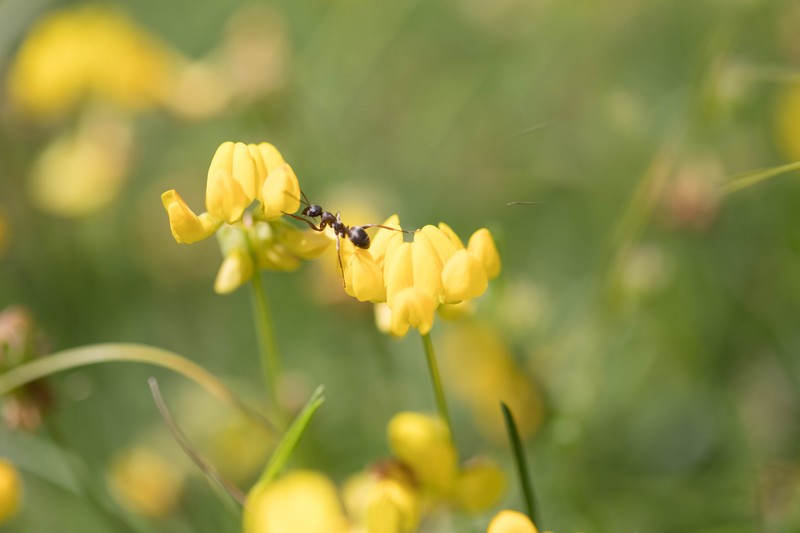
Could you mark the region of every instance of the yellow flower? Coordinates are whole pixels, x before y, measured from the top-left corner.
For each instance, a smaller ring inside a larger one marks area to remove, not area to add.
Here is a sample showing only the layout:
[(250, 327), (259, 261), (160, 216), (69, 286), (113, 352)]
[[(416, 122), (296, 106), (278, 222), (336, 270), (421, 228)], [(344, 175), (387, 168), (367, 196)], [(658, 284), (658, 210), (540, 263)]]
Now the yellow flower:
[(6, 459), (0, 458), (0, 525), (6, 522), (16, 515), (21, 505), (22, 499), (22, 482), (19, 473), (13, 464)]
[(520, 512), (509, 510), (503, 510), (494, 517), (488, 526), (487, 533), (538, 533), (538, 530), (528, 517)]
[(206, 206), (209, 213), (214, 219), (231, 224), (240, 220), (244, 211), (255, 199), (256, 165), (247, 147), (244, 143), (225, 142), (219, 146), (209, 167), (208, 173), (206, 195)]
[(419, 483), (445, 494), (449, 493), (456, 479), (458, 459), (447, 426), (440, 418), (413, 412), (403, 412), (394, 416), (388, 426), (388, 435), (390, 447), (394, 455), (410, 468)]
[(184, 475), (172, 462), (150, 450), (141, 447), (137, 447), (119, 454), (113, 461), (108, 472), (108, 482), (115, 496), (125, 507), (138, 514), (154, 517), (165, 516), (174, 509), (182, 492), (184, 479)]
[(295, 471), (268, 485), (257, 484), (248, 495), (244, 515), (244, 533), (345, 533), (349, 527), (341, 506), (335, 486), (326, 476), (313, 471)]
[[(469, 309), (468, 301), (482, 294), (488, 286), (488, 280), (500, 274), (500, 258), (490, 233), (486, 228), (475, 231), (466, 248), (456, 234), (443, 222), (439, 227), (428, 225), (415, 233), (413, 242), (403, 242), (401, 232), (383, 228), (377, 232), (368, 250), (358, 250), (346, 260), (344, 277), (346, 291), (352, 296), (362, 301), (371, 301), (377, 304), (385, 302), (385, 306), (376, 307), (376, 320), (380, 330), (402, 337), (412, 326), (425, 335), (432, 328), (437, 308), (451, 316)], [(394, 214), (382, 225), (399, 229), (399, 219)], [(353, 254), (350, 246), (342, 246), (346, 253)]]
[(268, 173), (262, 187), (260, 196), (263, 212), (260, 216), (268, 220), (278, 218), (285, 213), (293, 213), (297, 211), (300, 205), (300, 187), (296, 176), (291, 168), (287, 163), (282, 163)]
[(367, 533), (403, 533), (413, 531), (417, 528), (420, 518), (420, 503), (416, 491), (406, 483), (395, 479), (387, 478), (377, 481), (370, 491), (367, 502), (366, 517)]
[(480, 513), (494, 506), (500, 499), (504, 493), (506, 482), (505, 475), (499, 467), (487, 460), (472, 460), (459, 472), (454, 491), (454, 499), (459, 507), (470, 513)]
[(34, 116), (48, 118), (62, 115), (86, 98), (99, 98), (127, 109), (137, 110), (155, 104), (163, 98), (172, 82), (174, 67), (178, 60), (176, 54), (161, 42), (122, 14), (103, 6), (92, 5), (54, 11), (36, 24), (20, 48), (10, 70), (8, 78), (8, 92), (13, 102), (24, 111)]

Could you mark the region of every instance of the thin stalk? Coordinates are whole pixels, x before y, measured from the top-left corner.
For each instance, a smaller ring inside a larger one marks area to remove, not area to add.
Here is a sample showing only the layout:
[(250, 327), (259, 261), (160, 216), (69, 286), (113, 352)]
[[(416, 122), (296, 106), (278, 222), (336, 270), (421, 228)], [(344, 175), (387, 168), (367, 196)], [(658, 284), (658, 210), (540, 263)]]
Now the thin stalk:
[(453, 430), (448, 408), (443, 388), (433, 345), (429, 333), (421, 335), (425, 350), (428, 367), (432, 382), (439, 415), (447, 425), (452, 439), (453, 437)]
[(273, 407), (275, 417), (281, 430), (285, 429), (285, 419), (279, 399), (279, 387), (281, 379), (281, 364), (277, 349), (272, 323), (271, 312), (269, 307), (260, 272), (256, 272), (253, 276), (251, 285), (252, 289), (255, 326), (259, 342), (261, 366), (265, 384), (268, 390)]
[(512, 449), (519, 479), (528, 517), (541, 528), (541, 522), (532, 483), (522, 442), (512, 413), (507, 405), (501, 401), (500, 403), (503, 414), (508, 436)]

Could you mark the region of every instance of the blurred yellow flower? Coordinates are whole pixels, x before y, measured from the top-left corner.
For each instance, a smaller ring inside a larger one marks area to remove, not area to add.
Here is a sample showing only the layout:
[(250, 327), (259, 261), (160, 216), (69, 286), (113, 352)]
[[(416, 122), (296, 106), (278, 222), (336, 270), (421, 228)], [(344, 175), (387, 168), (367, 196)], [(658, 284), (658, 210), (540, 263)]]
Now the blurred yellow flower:
[(510, 510), (503, 510), (494, 517), (488, 526), (487, 533), (538, 533), (538, 530), (528, 517), (522, 513)]
[(9, 223), (4, 211), (0, 208), (0, 258), (4, 254), (7, 249), (9, 245), (10, 239)]
[(165, 516), (174, 509), (182, 493), (184, 481), (184, 473), (175, 466), (173, 462), (144, 447), (136, 447), (118, 454), (113, 460), (107, 473), (107, 478), (113, 494), (125, 507), (138, 514), (153, 517)]
[(476, 459), (466, 464), (459, 473), (455, 486), (454, 500), (459, 508), (471, 513), (480, 513), (493, 506), (502, 498), (506, 485), (506, 477), (502, 470), (495, 464), (485, 459)]
[(514, 413), (520, 434), (524, 438), (533, 434), (540, 425), (543, 417), (543, 402), (539, 391), (515, 361), (512, 351), (499, 331), (485, 324), (470, 321), (445, 330), (442, 335), (440, 354), (444, 372), (448, 375), (452, 390), (471, 410), (476, 424), (483, 434), (498, 442), (505, 442), (506, 436), (505, 428), (498, 401), (504, 401)]
[(107, 113), (96, 112), (86, 114), (74, 132), (68, 132), (58, 137), (47, 146), (38, 157), (31, 172), (29, 186), (34, 204), (48, 214), (67, 217), (76, 217), (88, 215), (110, 204), (118, 195), (129, 170), (132, 147), (132, 129), (127, 119)]
[(244, 533), (344, 533), (348, 531), (348, 523), (343, 510), (334, 484), (326, 477), (318, 472), (301, 470), (292, 472), (274, 482), (267, 485), (257, 484), (248, 495), (244, 513)]
[(412, 471), (417, 481), (442, 493), (449, 493), (454, 484), (458, 469), (458, 458), (447, 426), (440, 418), (414, 412), (402, 412), (393, 417), (387, 428), (389, 443), (392, 453)]
[(176, 56), (164, 43), (137, 25), (122, 13), (101, 5), (85, 5), (52, 12), (34, 26), (17, 53), (8, 75), (8, 90), (13, 103), (25, 113), (42, 118), (59, 117), (86, 98), (98, 98), (126, 109), (137, 110), (150, 106), (163, 99), (171, 82)]
[(13, 464), (6, 459), (0, 457), (0, 526), (15, 516), (21, 506), (22, 498), (22, 482), (19, 473)]
[(777, 143), (787, 158), (791, 161), (795, 161), (800, 160), (800, 130), (797, 125), (800, 118), (800, 84), (792, 84), (778, 94), (776, 108), (776, 127)]

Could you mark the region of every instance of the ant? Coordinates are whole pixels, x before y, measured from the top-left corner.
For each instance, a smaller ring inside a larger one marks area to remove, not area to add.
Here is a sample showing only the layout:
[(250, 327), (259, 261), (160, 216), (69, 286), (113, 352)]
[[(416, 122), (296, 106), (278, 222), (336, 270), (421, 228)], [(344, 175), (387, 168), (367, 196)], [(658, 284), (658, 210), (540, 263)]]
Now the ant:
[(302, 201), (306, 206), (300, 213), (306, 217), (321, 219), (318, 226), (308, 219), (301, 216), (289, 213), (283, 213), (304, 222), (312, 229), (319, 232), (324, 231), (326, 227), (331, 227), (336, 235), (336, 246), (340, 269), (344, 278), (344, 271), (340, 253), (340, 238), (347, 238), (356, 248), (368, 249), (371, 243), (370, 238), (365, 229), (375, 227), (406, 233), (414, 233), (409, 231), (378, 224), (370, 224), (355, 226), (348, 226), (343, 223), (339, 212), (334, 215), (319, 205), (311, 203), (301, 189)]

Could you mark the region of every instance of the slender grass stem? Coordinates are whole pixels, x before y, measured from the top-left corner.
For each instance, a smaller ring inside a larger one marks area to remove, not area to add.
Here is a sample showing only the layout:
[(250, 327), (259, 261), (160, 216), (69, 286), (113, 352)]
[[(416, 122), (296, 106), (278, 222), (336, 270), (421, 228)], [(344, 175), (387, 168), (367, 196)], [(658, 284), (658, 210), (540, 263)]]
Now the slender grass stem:
[(532, 483), (522, 442), (512, 413), (507, 405), (501, 401), (500, 403), (503, 414), (508, 436), (512, 449), (519, 479), (528, 517), (541, 528), (541, 522)]
[(265, 384), (268, 390), (273, 407), (275, 417), (281, 430), (285, 429), (285, 419), (279, 399), (279, 389), (281, 378), (281, 364), (276, 344), (272, 323), (271, 313), (260, 272), (256, 272), (252, 278), (252, 298), (256, 332), (258, 337), (262, 372)]
[(429, 333), (421, 335), (425, 350), (428, 367), (432, 382), (438, 411), (439, 415), (447, 425), (452, 439), (454, 434), (447, 404), (436, 359), (435, 351)]

